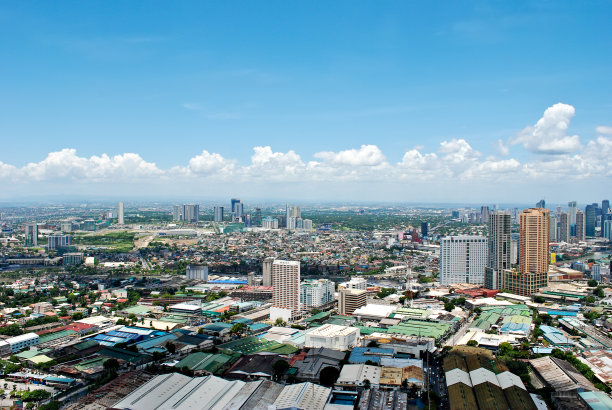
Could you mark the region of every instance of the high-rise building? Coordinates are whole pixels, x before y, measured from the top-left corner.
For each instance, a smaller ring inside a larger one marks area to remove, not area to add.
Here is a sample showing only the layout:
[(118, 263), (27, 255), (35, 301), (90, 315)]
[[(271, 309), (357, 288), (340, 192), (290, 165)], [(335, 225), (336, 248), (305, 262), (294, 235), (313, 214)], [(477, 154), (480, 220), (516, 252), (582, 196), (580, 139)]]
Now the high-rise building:
[(344, 315), (351, 315), (354, 311), (367, 304), (367, 294), (366, 290), (358, 289), (349, 289), (340, 289), (338, 296), (338, 310), (339, 314)]
[(118, 224), (120, 225), (124, 225), (124, 204), (123, 202), (119, 202), (118, 207)]
[(301, 283), (300, 290), (300, 301), (303, 307), (308, 309), (323, 306), (333, 301), (334, 299), (335, 283), (327, 279), (317, 279), (315, 280), (306, 280)]
[(224, 218), (224, 207), (222, 206), (215, 206), (214, 209), (214, 222), (223, 222)]
[(295, 218), (301, 218), (301, 210), (299, 206), (293, 206), (291, 210), (291, 216)]
[(577, 210), (577, 203), (576, 201), (572, 201), (568, 203), (569, 222), (570, 226), (571, 226), (575, 224), (575, 218)]
[(457, 236), (443, 238), (440, 242), (440, 283), (446, 285), (463, 283), (480, 284), (484, 284), (484, 272), (487, 262), (487, 238), (479, 236)]
[(549, 220), (549, 238), (551, 242), (556, 242), (557, 240), (558, 228), (558, 221), (557, 217), (551, 214), (550, 213)]
[(313, 228), (313, 224), (312, 220), (308, 219), (303, 219), (302, 222), (302, 228), (307, 231), (311, 231)]
[(608, 219), (603, 221), (602, 226), (602, 237), (607, 239), (612, 242), (612, 219)]
[(596, 216), (597, 218), (598, 204), (594, 203), (586, 206), (585, 211), (585, 235), (591, 237), (595, 237)]
[(197, 222), (199, 219), (199, 205), (195, 204), (185, 204), (187, 205), (183, 205), (183, 220), (189, 222)]
[(181, 205), (174, 205), (172, 210), (173, 220), (174, 221), (180, 221), (184, 219), (183, 210), (183, 206)]
[(257, 207), (256, 209), (255, 207), (255, 214), (254, 212), (253, 222), (254, 226), (259, 227), (263, 226), (262, 225), (262, 213), (261, 208)]
[(490, 211), (488, 206), (481, 206), (481, 222), (484, 223), (488, 223), (489, 219)]
[(243, 205), (240, 199), (232, 198), (231, 202), (232, 222), (243, 222)]
[(72, 244), (71, 235), (53, 234), (48, 237), (48, 241), (47, 248), (49, 250), (54, 250), (62, 247), (66, 247)]
[(281, 318), (286, 321), (290, 320), (297, 316), (300, 312), (300, 261), (274, 260), (272, 264), (272, 278), (273, 294), (272, 305), (270, 313), (271, 320), (275, 320)]
[(196, 265), (188, 265), (186, 268), (186, 279), (195, 279), (204, 281), (208, 281), (208, 266)]
[(272, 277), (272, 265), (274, 261), (274, 258), (270, 257), (264, 259), (262, 266), (263, 283), (261, 284), (264, 286), (273, 286)]
[(580, 210), (577, 210), (576, 215), (576, 224), (575, 237), (577, 241), (584, 241), (585, 237), (585, 230), (586, 224), (585, 217), (585, 213)]
[(544, 199), (541, 199), (541, 200), (537, 202), (536, 207), (537, 208), (546, 208), (546, 204)]
[(25, 246), (38, 246), (38, 225), (35, 223), (31, 224), (27, 224), (24, 226), (25, 240)]
[(602, 202), (601, 211), (602, 215), (608, 215), (606, 214), (610, 213), (610, 205), (609, 200), (605, 199), (607, 200), (602, 200)]
[(428, 233), (429, 223), (427, 222), (422, 222), (421, 225), (421, 236), (424, 238), (428, 237)]
[(568, 212), (561, 213), (559, 226), (558, 241), (562, 242), (569, 243), (570, 239), (570, 218)]
[(519, 270), (504, 270), (504, 288), (514, 293), (525, 296), (529, 296), (537, 292), (543, 287), (548, 286), (548, 273), (550, 257), (549, 250), (549, 211), (541, 208), (532, 208), (523, 210), (520, 216), (520, 243)]
[(484, 287), (488, 289), (500, 289), (503, 285), (503, 270), (511, 268), (511, 244), (512, 240), (511, 223), (511, 213), (503, 211), (497, 211), (490, 214), (488, 228), (488, 240), (487, 263), (485, 270), (484, 283)]

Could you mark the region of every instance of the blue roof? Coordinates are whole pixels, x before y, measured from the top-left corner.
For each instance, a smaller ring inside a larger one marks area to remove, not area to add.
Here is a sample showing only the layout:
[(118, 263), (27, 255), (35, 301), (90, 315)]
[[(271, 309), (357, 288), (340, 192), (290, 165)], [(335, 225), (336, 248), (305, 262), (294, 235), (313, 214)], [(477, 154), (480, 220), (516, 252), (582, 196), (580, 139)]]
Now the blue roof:
[(526, 335), (528, 335), (530, 331), (530, 324), (526, 323), (521, 323), (509, 322), (504, 324), (503, 324), (501, 328), (500, 329), (500, 333), (507, 333), (511, 332), (518, 333), (522, 333)]
[(549, 315), (554, 316), (577, 316), (577, 312), (575, 311), (554, 310), (549, 310), (548, 313)]
[(532, 350), (534, 354), (551, 354), (553, 349), (552, 348), (540, 347), (533, 347)]
[(249, 282), (245, 280), (233, 280), (227, 279), (225, 280), (209, 280), (208, 283), (228, 284), (246, 284)]
[(568, 346), (574, 345), (576, 343), (571, 339), (570, 339), (560, 330), (556, 328), (550, 326), (544, 325), (540, 325), (540, 329), (543, 333), (543, 336), (546, 340), (555, 345)]
[(393, 356), (393, 349), (380, 348), (370, 347), (355, 347), (352, 351), (348, 361), (351, 363), (364, 363), (369, 360), (375, 363), (380, 363), (380, 356)]
[(75, 379), (63, 377), (48, 376), (43, 379), (46, 381), (56, 382), (71, 383), (75, 381)]
[(152, 338), (139, 342), (135, 344), (138, 348), (144, 350), (153, 347), (159, 346), (169, 341), (175, 340), (179, 337), (173, 334), (167, 334), (161, 336)]

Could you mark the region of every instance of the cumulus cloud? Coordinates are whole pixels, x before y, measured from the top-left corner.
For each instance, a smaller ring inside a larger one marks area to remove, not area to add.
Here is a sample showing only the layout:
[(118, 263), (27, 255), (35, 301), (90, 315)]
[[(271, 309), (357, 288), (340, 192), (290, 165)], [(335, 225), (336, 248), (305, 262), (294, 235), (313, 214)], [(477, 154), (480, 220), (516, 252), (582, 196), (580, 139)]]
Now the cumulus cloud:
[(596, 131), (598, 134), (611, 135), (612, 135), (612, 126), (598, 126), (597, 128), (596, 126)]
[(500, 154), (498, 155), (507, 156), (509, 153), (509, 148), (508, 146), (503, 140), (499, 139), (494, 144), (494, 146), (495, 150)]
[(211, 153), (204, 149), (202, 153), (190, 159), (188, 165), (185, 167), (179, 166), (173, 167), (170, 171), (170, 173), (179, 174), (186, 176), (221, 176), (229, 176), (232, 174), (235, 167), (235, 160), (230, 160), (226, 159), (221, 155), (217, 153)]
[(76, 150), (67, 148), (60, 151), (49, 153), (45, 159), (36, 163), (30, 163), (20, 169), (13, 168), (17, 177), (21, 176), (26, 179), (39, 181), (50, 180), (60, 180), (65, 179), (87, 181), (118, 180), (116, 179), (130, 180), (154, 177), (164, 173), (153, 163), (144, 161), (137, 153), (127, 153), (111, 157), (105, 154), (88, 158), (77, 156)]
[(582, 146), (578, 135), (567, 135), (567, 130), (569, 126), (571, 119), (575, 114), (575, 108), (569, 104), (558, 103), (548, 108), (547, 108), (543, 115), (534, 126), (528, 126), (521, 131), (511, 142), (514, 144), (522, 144), (524, 148), (534, 153), (555, 155), (564, 154), (570, 154), (579, 150)]
[(337, 152), (333, 152), (325, 151), (316, 153), (314, 156), (330, 164), (342, 166), (373, 166), (380, 165), (386, 162), (386, 158), (379, 148), (375, 145), (363, 145), (358, 149), (350, 149)]

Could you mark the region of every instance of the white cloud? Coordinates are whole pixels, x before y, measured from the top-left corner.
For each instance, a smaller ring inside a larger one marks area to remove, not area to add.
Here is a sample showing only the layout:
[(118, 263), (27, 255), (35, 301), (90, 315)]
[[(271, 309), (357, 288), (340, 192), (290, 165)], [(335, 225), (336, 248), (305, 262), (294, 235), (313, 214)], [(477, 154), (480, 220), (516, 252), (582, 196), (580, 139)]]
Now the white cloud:
[(327, 151), (315, 153), (313, 157), (321, 159), (330, 164), (340, 166), (373, 166), (380, 165), (387, 161), (381, 150), (375, 145), (363, 145), (358, 149), (350, 149), (337, 152), (331, 152)]
[(596, 131), (598, 134), (611, 135), (612, 135), (612, 126), (598, 126), (597, 128), (596, 126)]
[(132, 180), (160, 176), (163, 172), (153, 163), (144, 161), (137, 153), (127, 153), (110, 157), (106, 154), (88, 158), (76, 156), (76, 150), (67, 148), (60, 151), (49, 153), (45, 159), (37, 163), (30, 163), (20, 169), (15, 168), (16, 176), (39, 181), (65, 179), (87, 181), (115, 180), (119, 179), (126, 180)]
[(235, 161), (226, 159), (218, 153), (211, 153), (204, 149), (202, 153), (190, 159), (187, 167), (182, 167), (180, 166), (174, 167), (169, 171), (172, 173), (181, 174), (185, 176), (213, 176), (218, 177), (229, 176), (233, 173), (235, 166)]
[(501, 155), (506, 157), (509, 153), (509, 149), (508, 145), (502, 140), (500, 139), (495, 142), (494, 147), (497, 152)]
[(524, 148), (534, 153), (555, 155), (564, 154), (570, 154), (579, 150), (582, 146), (578, 135), (567, 135), (567, 130), (569, 126), (571, 119), (575, 114), (575, 110), (573, 106), (561, 103), (559, 103), (547, 108), (543, 115), (534, 126), (527, 126), (510, 142), (514, 144), (522, 144)]

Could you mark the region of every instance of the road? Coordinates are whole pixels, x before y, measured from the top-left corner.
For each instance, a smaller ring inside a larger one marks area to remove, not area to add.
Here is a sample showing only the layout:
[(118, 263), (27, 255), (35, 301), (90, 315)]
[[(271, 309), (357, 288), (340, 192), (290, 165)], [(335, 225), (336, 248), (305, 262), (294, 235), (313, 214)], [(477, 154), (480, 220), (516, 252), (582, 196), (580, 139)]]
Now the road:
[(475, 316), (472, 316), (462, 325), (460, 329), (451, 336), (444, 344), (444, 346), (455, 346), (456, 343), (464, 336), (472, 322), (474, 321)]

